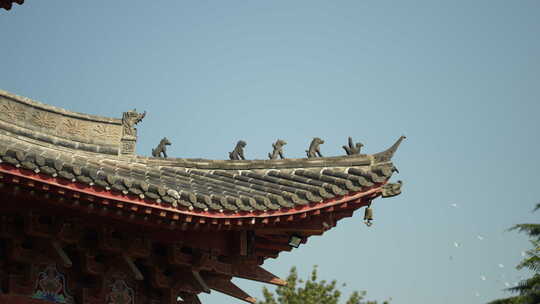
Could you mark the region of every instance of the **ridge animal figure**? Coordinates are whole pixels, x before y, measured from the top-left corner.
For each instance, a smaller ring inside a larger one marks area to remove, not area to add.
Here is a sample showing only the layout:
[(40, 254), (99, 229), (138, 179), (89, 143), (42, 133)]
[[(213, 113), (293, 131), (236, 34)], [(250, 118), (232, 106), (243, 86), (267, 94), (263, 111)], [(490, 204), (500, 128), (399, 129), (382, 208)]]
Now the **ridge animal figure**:
[(273, 160), (278, 158), (278, 154), (281, 159), (284, 159), (283, 152), (283, 146), (287, 144), (287, 142), (283, 140), (279, 139), (274, 143), (272, 144), (273, 150), (273, 152), (268, 154), (269, 158), (272, 160)]
[(307, 156), (309, 158), (313, 158), (319, 156), (317, 157), (322, 157), (319, 146), (322, 144), (324, 144), (324, 140), (321, 139), (317, 137), (315, 137), (312, 141), (310, 145), (308, 150), (306, 150)]
[(154, 150), (153, 148), (152, 151), (152, 156), (155, 157), (162, 157), (161, 154), (163, 154), (163, 158), (167, 158), (166, 150), (166, 146), (171, 145), (171, 143), (165, 136)]
[(363, 146), (364, 146), (363, 144), (359, 142), (355, 144), (354, 145), (353, 141), (351, 137), (348, 137), (348, 146), (342, 146), (345, 151), (346, 151), (347, 155), (356, 155), (360, 154), (360, 151)]
[(246, 142), (242, 140), (241, 140), (239, 141), (238, 141), (233, 151), (231, 152), (229, 152), (229, 158), (232, 160), (245, 160), (243, 148), (244, 149), (246, 145)]

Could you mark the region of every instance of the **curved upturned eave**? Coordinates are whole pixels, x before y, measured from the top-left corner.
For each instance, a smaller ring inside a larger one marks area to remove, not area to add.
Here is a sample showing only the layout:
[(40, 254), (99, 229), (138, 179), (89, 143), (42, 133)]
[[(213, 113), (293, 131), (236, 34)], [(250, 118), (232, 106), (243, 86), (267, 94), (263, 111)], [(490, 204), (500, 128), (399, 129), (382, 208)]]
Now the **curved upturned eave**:
[[(390, 160), (405, 137), (401, 137), (389, 148), (373, 155), (361, 154), (343, 156), (265, 160), (220, 160), (173, 158), (157, 158), (118, 153), (121, 147), (120, 137), (123, 131), (122, 120), (106, 118), (71, 112), (0, 90), (0, 121), (0, 161), (6, 172), (53, 185), (102, 199), (141, 204), (150, 208), (177, 211), (181, 214), (216, 218), (261, 217), (285, 214), (294, 214), (325, 207), (335, 201), (348, 202), (386, 184), (396, 170)], [(381, 194), (389, 196), (398, 193), (400, 189), (388, 188)], [(111, 140), (95, 139), (98, 133), (113, 136)]]
[(139, 201), (152, 207), (164, 205), (173, 209), (194, 211), (205, 216), (230, 212), (236, 216), (246, 214), (276, 214), (276, 212), (295, 212), (307, 206), (367, 191), (385, 184), (396, 170), (391, 163), (373, 163), (372, 156), (364, 155), (325, 158), (248, 161), (211, 161), (175, 159), (171, 160), (150, 159), (137, 157), (132, 160), (120, 157), (82, 155), (57, 151), (21, 142), (15, 138), (0, 136), (5, 140), (0, 147), (0, 160), (6, 164), (21, 169), (21, 174), (28, 176), (34, 175), (45, 181), (55, 181), (62, 185), (73, 183), (79, 191), (86, 190), (90, 194), (99, 194), (105, 198), (123, 201)]
[[(362, 199), (369, 197), (371, 199), (378, 196), (382, 193), (383, 187), (386, 183), (374, 186), (369, 189), (331, 198), (318, 203), (314, 203), (287, 209), (261, 211), (229, 212), (224, 212), (182, 209), (174, 208), (146, 200), (135, 196), (118, 193), (95, 186), (90, 186), (79, 183), (66, 180), (60, 177), (48, 177), (44, 178), (43, 175), (7, 164), (1, 162), (0, 167), (0, 182), (7, 182), (26, 187), (32, 187), (62, 195), (80, 198), (91, 198), (90, 202), (100, 198), (107, 206), (116, 203), (127, 203), (140, 208), (150, 208), (157, 211), (186, 216), (201, 217), (212, 219), (243, 219), (266, 218), (301, 214), (339, 205), (346, 203), (360, 203), (359, 207), (363, 206)], [(37, 183), (42, 184), (39, 187)]]

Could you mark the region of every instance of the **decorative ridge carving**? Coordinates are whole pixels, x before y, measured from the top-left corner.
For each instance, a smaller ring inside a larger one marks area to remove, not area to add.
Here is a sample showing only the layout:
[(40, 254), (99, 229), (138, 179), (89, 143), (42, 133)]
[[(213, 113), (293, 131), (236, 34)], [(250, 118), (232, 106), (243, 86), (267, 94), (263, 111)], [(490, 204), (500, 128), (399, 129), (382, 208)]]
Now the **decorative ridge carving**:
[(373, 155), (375, 162), (386, 162), (391, 161), (392, 158), (394, 154), (403, 140), (406, 139), (406, 136), (400, 136), (400, 137), (391, 147), (386, 150), (385, 151), (374, 154)]
[(97, 153), (118, 155), (122, 133), (122, 124), (121, 120), (78, 113), (41, 103), (28, 98), (22, 97), (0, 90), (0, 131), (8, 136), (12, 134), (34, 140), (48, 144), (65, 147), (70, 149), (87, 151)]
[(37, 109), (62, 115), (63, 116), (69, 116), (73, 118), (105, 123), (114, 124), (121, 124), (121, 119), (88, 114), (71, 111), (55, 106), (49, 105), (33, 99), (26, 97), (21, 96), (8, 92), (4, 90), (0, 89), (0, 96), (15, 102), (29, 106)]
[(137, 138), (137, 130), (134, 126), (141, 122), (146, 115), (146, 111), (139, 113), (135, 109), (123, 113), (122, 121), (122, 125), (123, 135), (121, 141), (121, 154), (127, 155), (131, 155), (135, 154), (135, 150)]
[(123, 132), (124, 137), (136, 137), (137, 135), (137, 130), (135, 127), (146, 115), (146, 110), (142, 113), (138, 113), (135, 108), (133, 110), (126, 112), (123, 113), (122, 122), (123, 128), (124, 134)]
[(118, 145), (106, 145), (94, 143), (86, 143), (81, 141), (69, 140), (65, 140), (65, 138), (52, 134), (40, 131), (30, 131), (26, 128), (20, 127), (14, 124), (10, 124), (4, 121), (0, 120), (0, 134), (10, 138), (18, 135), (25, 138), (25, 141), (32, 143), (29, 145), (43, 146), (43, 145), (56, 148), (80, 151), (81, 153), (88, 152), (112, 155), (118, 155), (119, 147)]

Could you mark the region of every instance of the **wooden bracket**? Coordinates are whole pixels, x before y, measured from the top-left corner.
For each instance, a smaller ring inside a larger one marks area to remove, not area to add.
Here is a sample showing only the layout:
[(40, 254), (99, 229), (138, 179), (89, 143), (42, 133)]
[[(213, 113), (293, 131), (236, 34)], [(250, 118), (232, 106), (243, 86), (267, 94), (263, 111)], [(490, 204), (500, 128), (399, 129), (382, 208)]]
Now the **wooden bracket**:
[(73, 267), (72, 266), (73, 264), (71, 260), (62, 247), (58, 241), (52, 241), (52, 243), (51, 244), (54, 250), (54, 251), (62, 261), (63, 266), (67, 268)]
[(230, 277), (221, 277), (215, 276), (207, 279), (207, 282), (210, 288), (217, 291), (228, 295), (244, 301), (250, 303), (255, 303), (258, 301), (252, 297), (230, 281)]
[(208, 293), (212, 292), (211, 291), (207, 284), (200, 274), (200, 272), (195, 270), (192, 271), (193, 276), (198, 284), (199, 284), (203, 291), (203, 292)]
[(284, 286), (288, 283), (283, 280), (259, 266), (249, 265), (235, 265), (232, 272), (235, 277), (237, 277), (260, 282), (267, 283), (279, 286)]
[(133, 261), (131, 257), (130, 257), (125, 254), (122, 255), (124, 261), (126, 262), (129, 268), (132, 272), (136, 280), (141, 281), (145, 280), (144, 279), (144, 277), (138, 268)]

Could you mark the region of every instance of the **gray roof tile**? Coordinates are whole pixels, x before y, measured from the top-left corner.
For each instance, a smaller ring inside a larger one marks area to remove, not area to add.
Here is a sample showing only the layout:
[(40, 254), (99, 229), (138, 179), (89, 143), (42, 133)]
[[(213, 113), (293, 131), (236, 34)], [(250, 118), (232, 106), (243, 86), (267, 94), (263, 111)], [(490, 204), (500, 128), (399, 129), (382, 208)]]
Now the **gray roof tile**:
[[(0, 160), (5, 163), (48, 176), (81, 183), (101, 191), (108, 190), (128, 196), (135, 195), (151, 203), (159, 203), (175, 208), (195, 211), (236, 213), (258, 211), (286, 210), (366, 191), (372, 187), (385, 185), (396, 170), (390, 161), (402, 138), (386, 151), (372, 155), (357, 155), (302, 159), (228, 161), (224, 160), (182, 159), (163, 159), (134, 156), (118, 156), (118, 149), (111, 146), (94, 144), (93, 139), (74, 143), (74, 138), (68, 140), (14, 126), (10, 128), (2, 125), (0, 129)], [(390, 197), (401, 193), (400, 183), (384, 186), (383, 196)], [(80, 119), (90, 119), (118, 126), (120, 121), (77, 114)], [(32, 106), (46, 107), (46, 105), (29, 104)], [(54, 109), (55, 113), (61, 113), (60, 109)]]

